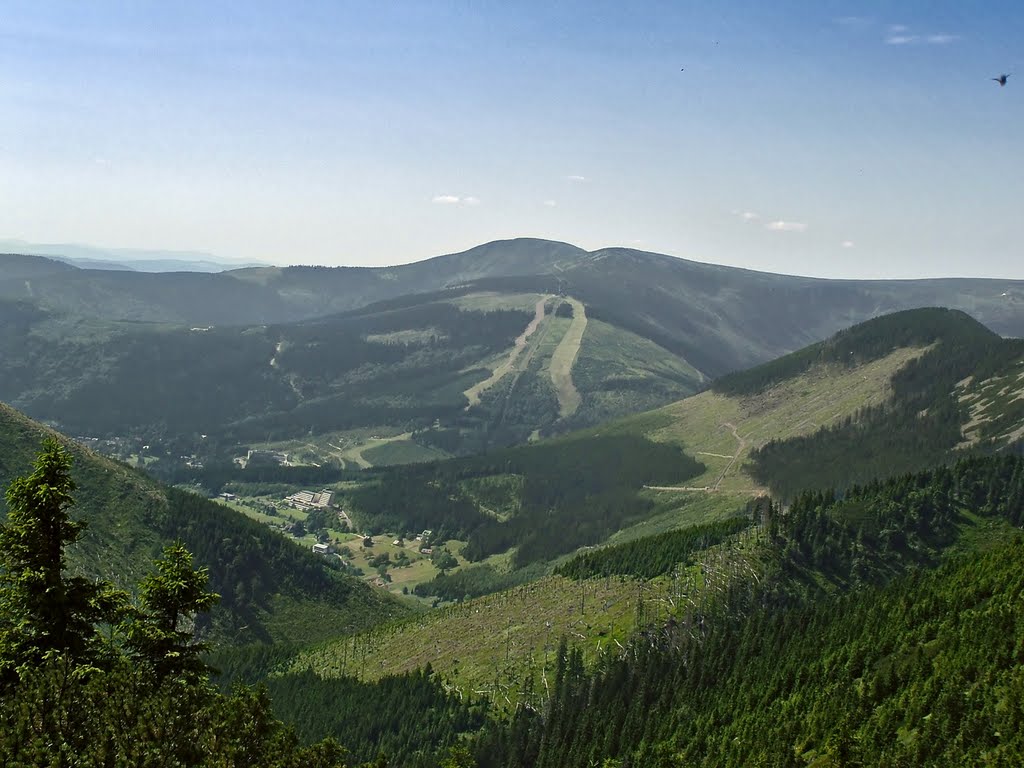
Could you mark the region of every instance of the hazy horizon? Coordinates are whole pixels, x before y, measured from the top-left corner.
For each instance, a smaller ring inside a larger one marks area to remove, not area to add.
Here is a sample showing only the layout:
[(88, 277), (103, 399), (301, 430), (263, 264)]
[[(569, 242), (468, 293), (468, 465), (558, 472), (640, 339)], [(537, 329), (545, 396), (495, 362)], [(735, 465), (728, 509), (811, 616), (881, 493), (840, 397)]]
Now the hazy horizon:
[[(0, 92), (6, 108), (0, 131), (0, 238), (97, 248), (197, 252), (224, 261), (370, 266), (415, 262), (501, 239), (534, 237), (571, 243), (587, 250), (623, 246), (703, 262), (785, 274), (862, 279), (941, 277), (1024, 278), (1024, 235), (1015, 206), (1024, 191), (1015, 127), (1024, 117), (1024, 81), (1015, 76), (1024, 8), (1004, 0), (976, 8), (953, 2), (844, 2), (760, 4), (746, 0), (713, 7), (681, 7), (675, 3), (456, 4), (307, 2), (296, 8), (263, 1), (232, 8), (189, 2), (162, 7), (14, 1), (0, 20)], [(1010, 72), (1005, 88), (990, 80)]]

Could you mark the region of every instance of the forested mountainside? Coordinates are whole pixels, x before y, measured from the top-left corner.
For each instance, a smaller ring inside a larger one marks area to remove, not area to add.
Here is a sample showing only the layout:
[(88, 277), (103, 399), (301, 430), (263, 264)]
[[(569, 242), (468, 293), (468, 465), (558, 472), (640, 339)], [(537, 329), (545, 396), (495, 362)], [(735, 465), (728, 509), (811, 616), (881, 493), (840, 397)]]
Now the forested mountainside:
[(329, 739), (309, 749), (300, 748), (292, 731), (273, 719), (263, 692), (236, 687), (228, 696), (217, 692), (207, 678), (212, 671), (201, 657), (208, 646), (196, 640), (193, 620), (218, 602), (218, 595), (208, 590), (208, 572), (194, 568), (192, 554), (179, 542), (166, 546), (148, 574), (129, 592), (108, 581), (68, 573), (67, 549), (80, 539), (86, 524), (69, 516), (76, 484), (71, 476), (72, 455), (52, 435), (44, 440), (31, 472), (14, 479), (6, 490), (7, 519), (0, 523), (0, 761), (8, 765), (215, 765), (232, 764), (340, 766), (345, 752)]
[(1024, 519), (1024, 459), (1006, 457), (964, 460), (954, 466), (865, 487), (842, 498), (819, 494), (802, 495), (788, 512), (775, 510), (766, 522), (768, 533), (761, 577), (733, 583), (710, 610), (701, 614), (686, 610), (639, 636), (626, 653), (611, 653), (592, 669), (585, 668), (578, 653), (562, 645), (551, 691), (534, 706), (523, 706), (475, 743), (479, 766), (871, 765), (1015, 765), (1024, 757), (1019, 721), (1024, 708), (1024, 613), (1021, 609), (1024, 549), (1018, 527)]
[(526, 441), (532, 434), (555, 432), (656, 405), (692, 393), (703, 384), (704, 377), (682, 358), (636, 335), (587, 317), (581, 303), (549, 293), (450, 292), (396, 301), (329, 318), (290, 325), (249, 328), (192, 327), (178, 328), (79, 320), (42, 311), (27, 302), (0, 303), (5, 326), (0, 344), (7, 365), (0, 375), (0, 397), (79, 436), (137, 437), (147, 444), (160, 443), (172, 458), (202, 451), (204, 460), (230, 459), (238, 446), (274, 442), (306, 464), (332, 460), (354, 467), (428, 459)]
[[(353, 631), (390, 616), (400, 616), (407, 610), (285, 538), (234, 511), (197, 495), (161, 486), (138, 471), (96, 455), (64, 438), (60, 438), (74, 457), (72, 476), (76, 486), (73, 518), (87, 523), (82, 539), (69, 552), (70, 567), (76, 573), (92, 578), (103, 577), (123, 588), (138, 582), (150, 569), (152, 561), (166, 543), (181, 540), (196, 556), (197, 564), (209, 569), (210, 585), (222, 598), (204, 625), (205, 633), (227, 642), (246, 642), (280, 640), (306, 641)], [(6, 488), (10, 480), (29, 471), (42, 440), (55, 433), (0, 404), (0, 487)]]
[[(519, 610), (513, 591), (466, 603), (465, 609), (446, 611), (434, 634), (401, 624), (347, 641), (314, 648), (227, 654), (221, 662), (244, 680), (257, 680), (268, 674), (278, 713), (312, 739), (331, 734), (345, 743), (365, 744), (370, 725), (359, 717), (344, 717), (327, 702), (394, 696), (403, 688), (451, 714), (451, 728), (435, 731), (438, 745), (450, 745), (462, 730), (474, 731), (464, 765), (493, 766), (803, 765), (1015, 764), (1024, 752), (1016, 724), (1024, 707), (1021, 607), (1024, 506), (1024, 456), (967, 457), (956, 464), (851, 489), (845, 494), (803, 492), (787, 507), (765, 500), (752, 506), (746, 519), (650, 537), (577, 556), (562, 569), (577, 581), (575, 619), (546, 652), (543, 637), (527, 663), (514, 665), (522, 679), (505, 679), (510, 649), (521, 656), (522, 623), (565, 625), (563, 604), (556, 615), (546, 581), (529, 590), (529, 610)], [(471, 689), (491, 700), (494, 709), (475, 713), (428, 685), (430, 675), (380, 676), (376, 664), (392, 633), (403, 656), (440, 661), (448, 652), (434, 645), (444, 622), (462, 657), (439, 678), (471, 702)], [(600, 627), (605, 587), (625, 579), (624, 590), (647, 598), (633, 606), (636, 630), (614, 644)], [(434, 765), (411, 745), (407, 729), (397, 724), (384, 735), (396, 765)], [(490, 666), (471, 656), (471, 644), (490, 645)], [(580, 633), (609, 640), (596, 655)], [(466, 634), (471, 621), (499, 636), (492, 644), (490, 634)]]

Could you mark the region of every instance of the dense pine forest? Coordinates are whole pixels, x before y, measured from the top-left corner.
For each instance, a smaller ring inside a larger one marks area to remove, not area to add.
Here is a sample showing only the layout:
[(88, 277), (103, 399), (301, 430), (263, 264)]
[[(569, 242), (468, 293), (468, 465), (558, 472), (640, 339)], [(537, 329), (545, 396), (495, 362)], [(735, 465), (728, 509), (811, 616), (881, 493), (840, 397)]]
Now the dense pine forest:
[[(680, 482), (700, 472), (703, 466), (677, 448), (633, 436), (599, 436), (587, 440), (567, 439), (428, 465), (389, 469), (379, 474), (379, 482), (365, 484), (352, 494), (352, 504), (359, 523), (372, 530), (417, 531), (432, 527), (438, 539), (456, 538), (469, 540), (463, 554), (472, 561), (516, 547), (513, 564), (518, 568), (571, 552), (582, 545), (596, 544), (622, 527), (641, 518), (653, 505), (637, 493), (646, 484)], [(508, 487), (514, 488), (514, 508), (501, 515), (483, 513), (474, 498), (496, 484), (502, 492), (495, 496), (503, 498)]]
[[(626, 654), (611, 655), (588, 671), (575, 651), (562, 647), (555, 685), (541, 709), (525, 707), (481, 736), (474, 747), (480, 766), (899, 765), (1018, 765), (1024, 757), (1024, 617), (1018, 607), (1024, 596), (1024, 546), (1018, 528), (1024, 515), (1024, 460), (1017, 457), (969, 459), (947, 467), (857, 489), (844, 497), (818, 492), (802, 495), (787, 512), (774, 508), (767, 521), (771, 556), (763, 579), (734, 590), (705, 615), (690, 615), (639, 637)], [(952, 554), (936, 571), (921, 567), (939, 561), (945, 551)]]

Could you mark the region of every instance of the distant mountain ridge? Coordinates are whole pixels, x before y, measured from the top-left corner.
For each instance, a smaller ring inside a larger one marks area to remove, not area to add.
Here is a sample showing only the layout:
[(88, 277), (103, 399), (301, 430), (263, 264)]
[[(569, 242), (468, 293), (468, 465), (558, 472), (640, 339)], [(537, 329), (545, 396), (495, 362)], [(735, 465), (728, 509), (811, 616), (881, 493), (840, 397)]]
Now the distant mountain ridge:
[[(859, 281), (796, 277), (707, 264), (661, 254), (622, 248), (608, 248), (589, 252), (564, 242), (524, 238), (486, 243), (465, 251), (394, 267), (253, 267), (212, 274), (140, 274), (84, 269), (73, 273), (39, 264), (32, 286), (25, 286), (23, 279), (0, 270), (0, 297), (35, 300), (44, 306), (107, 319), (194, 324), (244, 325), (291, 322), (355, 309), (399, 296), (435, 291), (497, 278), (540, 278), (612, 313), (630, 313), (636, 325), (673, 336), (719, 324), (735, 324), (757, 309), (758, 321), (744, 324), (740, 332), (764, 331), (765, 319), (785, 321), (786, 327), (773, 329), (780, 337), (768, 355), (755, 356), (746, 364), (765, 361), (871, 316), (918, 306), (943, 306), (965, 310), (1002, 335), (1024, 335), (1024, 281), (960, 278), (917, 280)], [(795, 333), (801, 337), (796, 344), (786, 338)], [(0, 255), (0, 267), (13, 257)]]
[[(943, 307), (965, 312), (997, 334), (1024, 337), (1024, 281), (961, 279), (894, 281), (829, 280), (761, 273), (622, 248), (587, 251), (565, 243), (526, 238), (488, 243), (463, 252), (390, 268), (265, 267), (206, 274), (188, 272), (157, 274), (79, 269), (45, 258), (0, 256), (0, 352), (8, 364), (0, 373), (0, 397), (36, 417), (91, 434), (126, 434), (130, 429), (166, 426), (250, 443), (364, 428), (363, 442), (389, 428), (388, 437), (426, 435), (427, 450), (461, 453), (495, 445), (482, 429), (503, 445), (593, 424), (678, 400), (725, 374), (772, 360), (867, 319), (910, 308)], [(525, 340), (538, 301), (545, 319), (537, 334)], [(429, 458), (406, 441), (398, 446), (408, 461)], [(345, 453), (346, 461), (390, 463)], [(172, 416), (160, 397), (178, 398)], [(495, 311), (519, 313), (499, 322)]]
[(121, 271), (162, 272), (185, 271), (215, 273), (233, 269), (268, 266), (264, 263), (221, 259), (209, 253), (186, 251), (118, 248), (101, 248), (93, 246), (74, 244), (40, 244), (11, 239), (0, 239), (0, 252), (25, 255), (40, 256), (74, 265), (84, 269)]

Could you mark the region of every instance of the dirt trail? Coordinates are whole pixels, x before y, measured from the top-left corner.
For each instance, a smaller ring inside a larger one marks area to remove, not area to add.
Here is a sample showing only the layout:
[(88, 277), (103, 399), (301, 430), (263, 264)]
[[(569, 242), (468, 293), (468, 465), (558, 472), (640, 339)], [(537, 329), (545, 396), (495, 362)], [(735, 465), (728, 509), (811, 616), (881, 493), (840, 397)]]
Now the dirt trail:
[(559, 417), (564, 418), (572, 415), (578, 408), (581, 402), (581, 397), (572, 380), (572, 368), (578, 354), (587, 323), (587, 319), (584, 305), (576, 299), (567, 297), (565, 299), (573, 308), (573, 318), (570, 326), (552, 354), (550, 365), (550, 376), (555, 389), (559, 404)]
[(766, 493), (763, 489), (723, 490), (717, 487), (701, 486), (702, 487), (690, 486), (660, 486), (644, 485), (643, 488), (647, 490), (684, 492), (682, 491), (695, 492), (717, 493), (716, 492), (739, 494), (749, 494), (753, 496), (762, 496)]
[(545, 305), (550, 296), (545, 296), (538, 300), (535, 306), (535, 316), (521, 335), (515, 339), (514, 345), (507, 358), (493, 370), (489, 378), (472, 386), (463, 393), (469, 401), (466, 410), (479, 404), (481, 394), (499, 381), (513, 369), (518, 357), (526, 347), (529, 338), (536, 330), (545, 317)]
[[(684, 491), (715, 492), (721, 491), (721, 484), (735, 464), (743, 455), (749, 443), (747, 439), (740, 435), (736, 426), (730, 422), (723, 422), (720, 426), (729, 429), (737, 442), (736, 452), (731, 456), (716, 453), (700, 452), (701, 454), (730, 459), (727, 465), (718, 477), (714, 485), (701, 487), (689, 486), (658, 486), (644, 485), (645, 489), (660, 491)], [(748, 492), (755, 496), (762, 495), (765, 491), (761, 489), (752, 489)]]
[(722, 425), (730, 430), (738, 443), (736, 451), (731, 460), (717, 480), (714, 486), (714, 490), (718, 490), (723, 480), (735, 464), (738, 459), (747, 447), (747, 440), (738, 434), (736, 426), (729, 422), (724, 422)]

